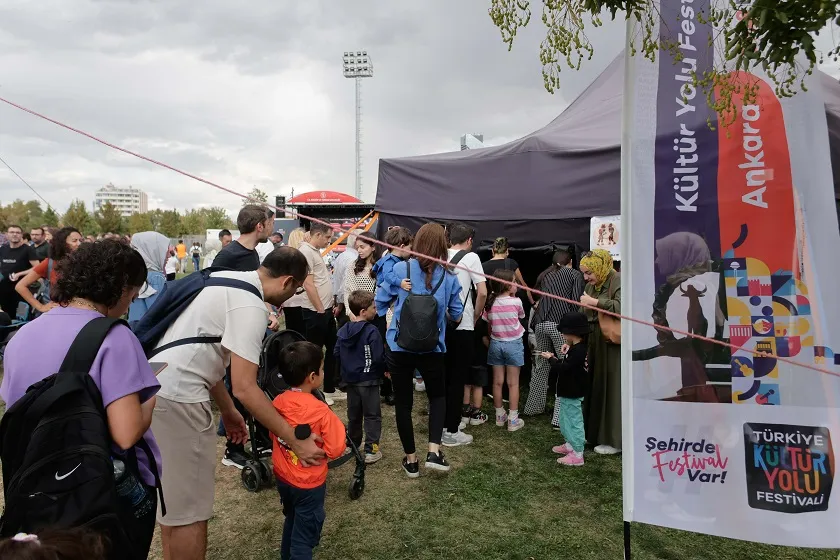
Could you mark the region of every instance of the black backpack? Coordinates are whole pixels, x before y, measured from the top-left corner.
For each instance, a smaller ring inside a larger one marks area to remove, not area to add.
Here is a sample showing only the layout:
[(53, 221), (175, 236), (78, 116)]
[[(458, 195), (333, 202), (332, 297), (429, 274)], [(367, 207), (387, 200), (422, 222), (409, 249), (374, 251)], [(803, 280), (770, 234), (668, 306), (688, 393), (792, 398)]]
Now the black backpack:
[(217, 343), (222, 341), (222, 336), (198, 336), (173, 341), (155, 349), (155, 347), (167, 330), (186, 309), (206, 286), (218, 286), (231, 287), (249, 291), (262, 301), (263, 297), (255, 286), (245, 281), (229, 278), (210, 278), (211, 273), (222, 271), (230, 271), (224, 268), (212, 267), (191, 274), (179, 280), (166, 283), (154, 303), (140, 320), (133, 323), (131, 327), (149, 358), (167, 349), (181, 345), (199, 343)]
[[(111, 439), (101, 395), (89, 372), (104, 339), (114, 324), (127, 324), (120, 319), (96, 318), (83, 327), (72, 344), (58, 372), (35, 384), (7, 411), (0, 422), (0, 453), (4, 486), (5, 511), (0, 519), (0, 537), (8, 538), (20, 532), (35, 533), (47, 529), (62, 529), (85, 527), (106, 537), (110, 545), (110, 558), (133, 558), (132, 528), (135, 524), (133, 510), (117, 495), (112, 458)], [(124, 460), (126, 467), (139, 477), (136, 453), (132, 448)], [(137, 444), (150, 459), (152, 472), (157, 473), (154, 455), (142, 438)], [(155, 477), (162, 511), (165, 515), (160, 481)]]
[[(412, 290), (403, 302), (399, 318), (397, 320), (397, 330), (396, 341), (397, 345), (409, 352), (418, 353), (426, 353), (434, 351), (439, 344), (440, 330), (437, 323), (438, 313), (438, 303), (434, 296), (446, 277), (447, 273), (445, 269), (440, 279), (429, 294), (414, 294)], [(409, 282), (411, 282), (411, 261), (407, 261), (407, 274)]]

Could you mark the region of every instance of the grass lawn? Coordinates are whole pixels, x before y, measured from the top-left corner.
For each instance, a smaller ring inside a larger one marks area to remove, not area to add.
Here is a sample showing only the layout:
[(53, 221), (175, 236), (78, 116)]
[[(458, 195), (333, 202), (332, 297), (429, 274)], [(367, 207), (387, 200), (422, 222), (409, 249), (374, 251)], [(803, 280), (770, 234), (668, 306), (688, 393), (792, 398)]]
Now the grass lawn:
[[(459, 560), (622, 559), (621, 457), (607, 457), (588, 452), (584, 468), (564, 468), (556, 465), (550, 447), (562, 442), (559, 433), (551, 431), (547, 417), (526, 420), (525, 428), (511, 435), (491, 422), (468, 430), (477, 440), (471, 445), (445, 451), (453, 469), (449, 474), (431, 473), (421, 468), (421, 478), (409, 480), (400, 467), (401, 452), (392, 407), (383, 407), (383, 461), (368, 467), (365, 493), (359, 501), (350, 501), (347, 490), (352, 472), (352, 463), (330, 473), (328, 480), (327, 517), (316, 559), (391, 560), (455, 559)], [(254, 495), (242, 489), (239, 471), (219, 464), (217, 469), (215, 515), (210, 522), (208, 560), (273, 560), (278, 558), (283, 519), (278, 494), (271, 488)], [(632, 526), (633, 559), (752, 560), (835, 560), (837, 551), (776, 547), (636, 524)], [(426, 438), (425, 394), (416, 393), (415, 424), (419, 451)], [(161, 559), (158, 534), (150, 558)], [(347, 418), (344, 403), (338, 402), (335, 409), (340, 418)], [(224, 450), (221, 439), (218, 444), (219, 460)], [(0, 400), (0, 416), (5, 408)]]
[[(328, 483), (327, 518), (317, 559), (413, 560), (430, 559), (486, 560), (501, 559), (621, 559), (623, 554), (620, 458), (588, 454), (585, 468), (563, 468), (556, 465), (550, 447), (558, 443), (560, 435), (549, 428), (547, 417), (531, 419), (523, 430), (510, 434), (491, 423), (469, 429), (476, 441), (471, 445), (448, 450), (447, 456), (454, 469), (448, 474), (431, 473), (422, 469), (420, 479), (408, 480), (400, 468), (401, 450), (395, 427), (393, 408), (384, 407), (383, 460), (368, 468), (365, 494), (357, 502), (350, 501), (347, 492), (353, 463), (330, 473)], [(252, 495), (240, 486), (239, 471), (219, 465), (217, 472), (215, 517), (210, 521), (208, 558), (213, 560), (278, 559), (283, 518), (277, 494), (272, 488)], [(835, 560), (838, 552), (775, 547), (636, 524), (632, 526), (633, 559), (806, 559)], [(426, 436), (426, 417), (415, 413), (415, 425), (419, 444)], [(425, 409), (425, 395), (416, 393), (418, 405), (415, 409)], [(334, 407), (341, 418), (346, 417), (343, 402)], [(151, 558), (161, 558), (157, 537)]]

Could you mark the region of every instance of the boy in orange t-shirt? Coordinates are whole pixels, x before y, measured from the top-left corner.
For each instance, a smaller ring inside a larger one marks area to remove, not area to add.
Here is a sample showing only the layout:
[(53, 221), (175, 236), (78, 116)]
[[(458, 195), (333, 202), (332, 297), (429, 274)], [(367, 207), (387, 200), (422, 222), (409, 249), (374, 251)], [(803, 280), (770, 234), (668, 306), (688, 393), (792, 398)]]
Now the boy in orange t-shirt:
[[(285, 520), (281, 545), (281, 560), (311, 559), (313, 548), (318, 545), (325, 516), (324, 507), (328, 466), (325, 462), (319, 466), (303, 468), (296, 456), (283, 441), (275, 436), (273, 443), (273, 468), (282, 503)], [(307, 424), (312, 432), (323, 439), (322, 447), (330, 460), (343, 454), (346, 447), (346, 434), (344, 425), (327, 404), (311, 394), (323, 384), (323, 355), (320, 348), (309, 342), (296, 342), (287, 346), (280, 354), (280, 370), (290, 389), (275, 398), (272, 405), (293, 428)]]

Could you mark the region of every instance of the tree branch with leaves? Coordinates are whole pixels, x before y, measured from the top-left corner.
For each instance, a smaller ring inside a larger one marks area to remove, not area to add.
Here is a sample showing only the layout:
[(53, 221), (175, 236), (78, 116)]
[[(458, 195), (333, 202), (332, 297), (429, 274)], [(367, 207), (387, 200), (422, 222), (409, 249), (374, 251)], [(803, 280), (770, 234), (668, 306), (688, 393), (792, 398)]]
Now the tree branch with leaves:
[[(709, 38), (722, 44), (721, 70), (695, 77), (695, 84), (702, 87), (712, 108), (721, 116), (720, 123), (725, 126), (731, 121), (734, 104), (733, 95), (747, 99), (754, 95), (757, 87), (732, 70), (747, 71), (758, 66), (769, 76), (779, 97), (789, 97), (805, 87), (804, 76), (812, 74), (817, 65), (829, 58), (837, 61), (840, 56), (840, 44), (823, 54), (816, 49), (814, 36), (831, 23), (840, 25), (840, 0), (754, 0), (746, 13), (741, 10), (746, 2), (713, 0), (710, 13), (702, 15), (713, 27), (722, 30), (719, 37)], [(657, 33), (658, 25), (678, 25), (679, 22), (661, 22), (654, 0), (542, 0), (541, 20), (546, 30), (539, 52), (545, 88), (553, 94), (560, 86), (562, 68), (577, 69), (594, 55), (594, 48), (585, 31), (587, 24), (596, 27), (602, 25), (601, 15), (608, 12), (613, 19), (622, 14), (637, 21), (640, 35), (631, 42), (648, 60), (655, 61), (658, 52), (668, 51), (676, 55), (676, 45), (663, 43)], [(489, 15), (501, 32), (502, 40), (512, 49), (515, 38), (532, 20), (532, 0), (491, 0)]]

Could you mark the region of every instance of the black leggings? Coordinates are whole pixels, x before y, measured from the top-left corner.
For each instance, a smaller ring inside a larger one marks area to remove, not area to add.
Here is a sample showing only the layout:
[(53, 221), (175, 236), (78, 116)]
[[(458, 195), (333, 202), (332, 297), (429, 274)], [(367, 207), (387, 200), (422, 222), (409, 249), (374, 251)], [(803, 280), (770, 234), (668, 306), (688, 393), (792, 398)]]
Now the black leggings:
[[(380, 333), (384, 345), (387, 345), (386, 337), (387, 335), (387, 322), (385, 316), (378, 316), (371, 322), (376, 326)], [(391, 379), (385, 377), (380, 387), (380, 395), (383, 397), (393, 395), (393, 389)]]
[(444, 425), (445, 409), (445, 390), (444, 357), (442, 353), (417, 354), (406, 352), (398, 352), (388, 351), (387, 360), (392, 379), (395, 402), (395, 412), (397, 427), (404, 451), (408, 455), (416, 452), (412, 415), (414, 391), (414, 369), (419, 371), (426, 385), (426, 392), (429, 402), (428, 430), (429, 436), (429, 443), (440, 444)]

